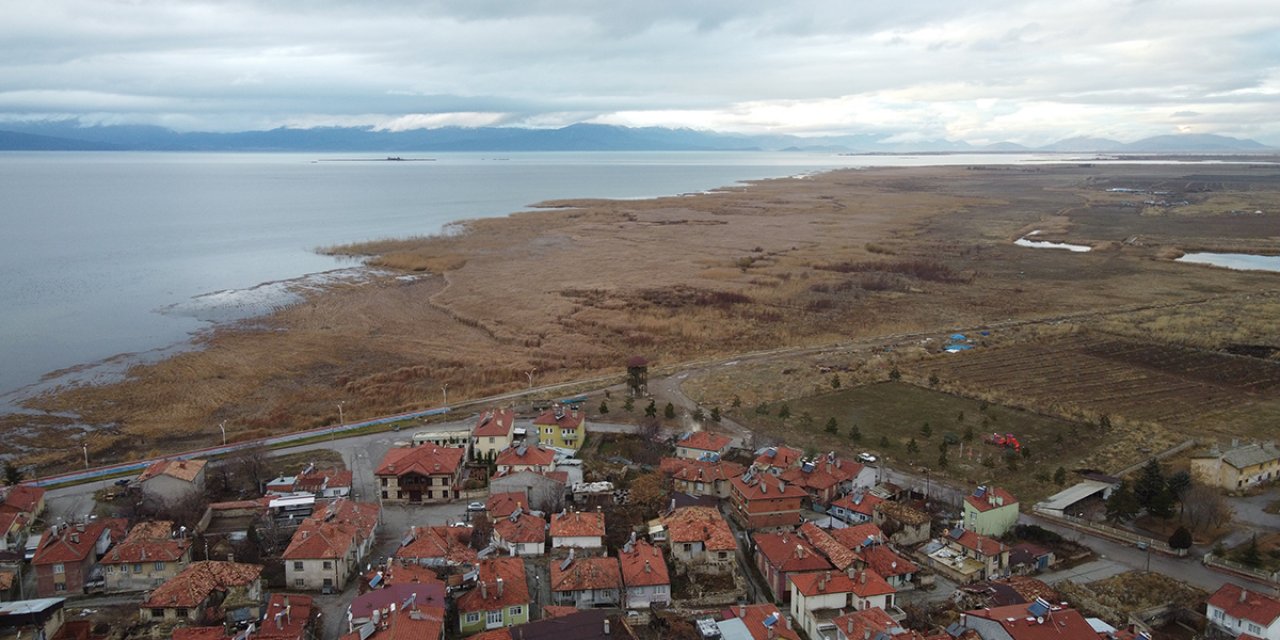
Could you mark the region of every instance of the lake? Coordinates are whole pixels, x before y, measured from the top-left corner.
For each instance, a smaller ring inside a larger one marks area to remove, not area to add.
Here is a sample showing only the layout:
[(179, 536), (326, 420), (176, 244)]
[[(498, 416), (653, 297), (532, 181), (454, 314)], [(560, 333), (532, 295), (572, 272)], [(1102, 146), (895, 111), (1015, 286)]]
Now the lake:
[[(158, 359), (186, 345), (192, 335), (217, 323), (253, 316), (295, 299), (297, 286), (321, 285), (330, 278), (360, 278), (354, 264), (314, 253), (316, 247), (371, 239), (435, 233), (456, 220), (504, 215), (543, 200), (580, 197), (639, 198), (703, 191), (747, 180), (783, 177), (843, 167), (996, 164), (1069, 161), (1069, 156), (1042, 154), (873, 156), (770, 152), (476, 153), (402, 154), (405, 158), (433, 158), (422, 162), (375, 161), (386, 156), (353, 154), (78, 152), (0, 152), (0, 234), (6, 249), (0, 256), (0, 300), (5, 301), (0, 317), (0, 401), (7, 404), (56, 384), (111, 380), (130, 364)], [(44, 379), (49, 372), (75, 368)]]

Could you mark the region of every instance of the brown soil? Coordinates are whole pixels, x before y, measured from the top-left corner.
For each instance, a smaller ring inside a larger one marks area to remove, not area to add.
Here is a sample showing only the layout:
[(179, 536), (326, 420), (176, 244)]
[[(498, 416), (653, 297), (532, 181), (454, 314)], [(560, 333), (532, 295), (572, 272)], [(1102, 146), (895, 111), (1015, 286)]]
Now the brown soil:
[[(69, 389), (28, 402), (30, 409), (78, 413), (88, 425), (102, 425), (88, 440), (95, 461), (217, 442), (216, 423), (224, 419), (234, 439), (337, 422), (337, 401), (344, 401), (347, 420), (436, 405), (445, 383), (452, 401), (526, 387), (526, 372), (536, 367), (535, 385), (621, 371), (628, 356), (640, 353), (661, 366), (761, 349), (834, 344), (849, 339), (1203, 300), (1218, 300), (1276, 288), (1277, 276), (1177, 264), (1159, 258), (1191, 245), (1277, 252), (1276, 214), (1233, 215), (1236, 208), (1266, 209), (1280, 191), (1280, 179), (1270, 167), (1153, 165), (1036, 167), (888, 169), (834, 172), (806, 179), (775, 180), (709, 194), (638, 201), (551, 202), (552, 208), (464, 224), (459, 233), (339, 249), (372, 256), (370, 263), (424, 274), (411, 282), (388, 277), (370, 284), (340, 286), (248, 326), (224, 328), (202, 342), (203, 349), (132, 370), (123, 384)], [(1136, 184), (1181, 185), (1199, 209), (1180, 215), (1150, 215), (1104, 188)], [(1034, 228), (1046, 239), (1092, 244), (1097, 250), (1086, 254), (1016, 247), (1010, 241)], [(38, 431), (6, 442), (48, 448), (32, 458), (51, 465), (70, 463), (73, 454)], [(28, 416), (6, 416), (0, 426), (17, 435), (29, 422)], [(1200, 185), (1233, 208), (1220, 210)]]

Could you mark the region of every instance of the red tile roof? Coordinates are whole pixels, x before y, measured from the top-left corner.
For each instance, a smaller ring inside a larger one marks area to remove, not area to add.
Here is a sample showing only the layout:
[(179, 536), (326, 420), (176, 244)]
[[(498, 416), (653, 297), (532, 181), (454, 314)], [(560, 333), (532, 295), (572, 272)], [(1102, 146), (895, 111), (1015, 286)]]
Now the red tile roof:
[(857, 561), (858, 555), (852, 550), (835, 539), (830, 533), (807, 521), (799, 527), (797, 533), (828, 558), (832, 565), (838, 570), (844, 570)]
[[(983, 512), (1012, 505), (1016, 508), (1018, 501), (1012, 494), (1002, 488), (996, 487), (988, 487), (983, 489), (984, 494), (981, 498), (972, 494), (965, 496), (965, 502), (978, 511)], [(999, 501), (1003, 504), (994, 504)]]
[(551, 518), (550, 533), (552, 537), (603, 537), (605, 533), (604, 517), (602, 513), (596, 512), (564, 512), (553, 514)]
[(622, 589), (622, 583), (618, 559), (613, 557), (574, 558), (567, 569), (561, 569), (562, 563), (552, 562), (550, 572), (551, 589), (555, 592), (564, 592), (597, 589)]
[(427, 476), (434, 475), (454, 475), (459, 469), (466, 451), (459, 447), (438, 447), (434, 445), (425, 444), (417, 447), (405, 447), (393, 448), (387, 452), (375, 474), (379, 476), (388, 475), (402, 476), (412, 474)]
[(864, 492), (855, 492), (846, 495), (832, 502), (831, 507), (839, 507), (849, 511), (861, 514), (869, 518), (873, 515), (875, 506), (883, 502), (883, 499), (870, 493)]
[(223, 626), (208, 626), (204, 627), (180, 627), (173, 629), (171, 636), (172, 640), (221, 640), (229, 638)]
[(734, 462), (722, 461), (715, 462), (699, 460), (673, 458), (669, 460), (677, 460), (679, 464), (665, 464), (668, 459), (664, 458), (664, 467), (672, 469), (669, 473), (673, 479), (688, 482), (700, 482), (709, 483), (730, 480), (743, 474), (745, 470), (743, 466)]
[(313, 609), (313, 600), (311, 596), (295, 594), (278, 594), (272, 594), (263, 615), (263, 621), (259, 628), (251, 637), (255, 640), (302, 640)]
[(137, 523), (129, 532), (125, 539), (111, 548), (101, 560), (102, 564), (123, 564), (153, 561), (176, 561), (182, 558), (190, 547), (192, 542), (190, 537), (175, 538), (172, 521), (151, 521)]
[[(753, 605), (735, 605), (723, 612), (722, 617), (726, 619), (737, 618), (741, 620), (751, 634), (754, 640), (799, 640), (798, 633), (788, 625), (786, 608), (780, 610), (775, 604), (755, 604)], [(771, 625), (765, 622), (772, 620)]]
[(881, 634), (894, 640), (925, 640), (924, 636), (917, 631), (906, 629), (879, 607), (874, 607), (842, 615), (834, 619), (834, 625), (851, 640), (857, 640), (868, 637), (881, 638)]
[(377, 525), (380, 508), (378, 504), (357, 503), (339, 498), (303, 521), (293, 536), (282, 558), (288, 560), (341, 558), (346, 556), (351, 548), (359, 545), (373, 536)]
[[(557, 425), (561, 428), (568, 429), (576, 429), (580, 427), (585, 419), (585, 412), (578, 409), (564, 407), (559, 405), (545, 411), (532, 421), (534, 425), (539, 426)], [(559, 410), (560, 415), (556, 416)]]
[[(519, 558), (493, 558), (480, 561), (478, 567), (479, 573), (476, 586), (457, 599), (458, 612), (487, 611), (530, 602), (530, 594), (527, 583), (524, 562)], [(502, 582), (499, 589), (499, 578)]]
[(108, 528), (106, 521), (96, 521), (87, 524), (79, 525), (63, 525), (46, 530), (42, 536), (32, 562), (35, 565), (82, 562), (94, 552), (96, 543)]
[(388, 609), (393, 602), (398, 608), (412, 598), (414, 604), (422, 606), (443, 606), (447, 598), (447, 587), (439, 579), (423, 583), (406, 583), (388, 584), (358, 596), (350, 604), (348, 610), (353, 620), (370, 620), (376, 611)]
[(528, 501), (526, 495), (522, 492), (504, 492), (492, 494), (488, 499), (486, 503), (486, 510), (491, 518), (499, 518), (508, 516), (518, 508), (528, 509)]
[(46, 493), (45, 489), (29, 485), (19, 484), (8, 488), (4, 495), (3, 503), (5, 507), (9, 507), (25, 513), (34, 513)]
[(543, 518), (524, 512), (513, 521), (510, 516), (495, 519), (493, 523), (494, 532), (504, 541), (514, 543), (545, 543), (547, 535), (547, 523)]
[(204, 460), (162, 460), (152, 464), (137, 478), (136, 482), (141, 483), (161, 475), (165, 475), (188, 482), (193, 482), (208, 462)]
[(498, 409), (481, 413), (472, 434), (477, 437), (509, 437), (514, 426), (515, 418), (515, 412), (511, 409)]
[[(547, 605), (542, 607), (543, 619), (559, 617), (572, 614), (578, 611), (577, 607), (573, 606), (565, 606)], [(472, 636), (475, 638), (479, 638), (479, 636)]]
[(670, 581), (666, 564), (661, 549), (643, 541), (637, 541), (629, 552), (625, 547), (619, 554), (618, 559), (620, 564), (623, 583), (627, 588), (642, 586), (669, 585)]
[(1044, 619), (1044, 623), (1040, 623), (1035, 617), (1030, 615), (1027, 604), (1017, 604), (1008, 606), (968, 611), (965, 615), (997, 621), (1014, 640), (1098, 640), (1098, 635), (1078, 611), (1068, 608), (1059, 608), (1050, 612)]
[(804, 498), (808, 495), (802, 488), (766, 473), (755, 475), (750, 482), (744, 482), (741, 477), (733, 478), (731, 482), (736, 491), (746, 500), (771, 500), (783, 498)]
[(821, 571), (789, 574), (789, 579), (796, 587), (799, 592), (807, 596), (835, 593), (852, 593), (862, 598), (893, 593), (897, 591), (873, 570), (855, 571), (852, 577), (845, 572), (831, 571)]
[(514, 447), (509, 447), (498, 453), (494, 464), (500, 467), (508, 467), (528, 466), (547, 467), (554, 464), (555, 456), (554, 450), (540, 446), (533, 446), (521, 445)]
[(413, 527), (410, 531), (412, 540), (395, 552), (394, 557), (412, 559), (441, 559), (451, 564), (464, 564), (474, 562), (477, 557), (477, 552), (469, 546), (473, 530), (469, 527), (434, 526), (436, 527)]
[(779, 572), (826, 570), (832, 567), (828, 560), (803, 538), (795, 533), (785, 532), (781, 533), (754, 533), (752, 538), (760, 554)]
[(399, 609), (393, 614), (388, 614), (388, 623), (369, 636), (368, 640), (440, 640), (443, 636), (445, 611), (444, 607), (436, 607), (415, 605), (411, 610)]
[(981, 535), (969, 530), (963, 530), (963, 532), (959, 537), (955, 536), (954, 531), (947, 536), (961, 546), (973, 550), (984, 557), (991, 557), (999, 555), (1003, 552), (1008, 550), (1007, 546), (997, 540)]
[(885, 537), (879, 526), (870, 522), (834, 530), (829, 533), (839, 542), (845, 546), (856, 551), (862, 549), (870, 538), (873, 544), (883, 544)]
[(677, 442), (675, 446), (687, 448), (720, 453), (731, 444), (732, 440), (730, 437), (705, 431), (695, 431), (686, 438)]
[(28, 513), (6, 508), (0, 507), (0, 535), (5, 535), (16, 528), (19, 529), (25, 529), (29, 523), (31, 517)]
[(730, 526), (716, 508), (691, 506), (677, 509), (661, 519), (667, 530), (667, 539), (672, 544), (703, 542), (707, 551), (736, 551), (736, 543)]
[(876, 545), (862, 550), (860, 554), (868, 567), (884, 577), (903, 576), (913, 574), (919, 571), (919, 567), (909, 560), (895, 552), (886, 545)]
[(771, 447), (755, 459), (754, 464), (759, 467), (763, 468), (774, 467), (781, 469), (786, 469), (796, 465), (803, 456), (802, 450), (783, 445), (775, 447)]
[(344, 469), (331, 469), (327, 470), (314, 470), (309, 473), (298, 476), (295, 482), (295, 490), (317, 493), (324, 489), (334, 489), (342, 487), (350, 488), (352, 484), (352, 471)]
[[(482, 632), (469, 636), (470, 640), (513, 640), (509, 626)], [(565, 607), (543, 606), (543, 619), (551, 618), (557, 616), (546, 613), (548, 609), (569, 609), (576, 613), (576, 607)]]
[(428, 567), (414, 562), (394, 561), (389, 563), (384, 576), (384, 584), (388, 586), (403, 584), (439, 584), (443, 589), (444, 583), (432, 569)]
[(1225, 583), (1208, 599), (1208, 604), (1223, 610), (1229, 616), (1250, 621), (1263, 627), (1268, 627), (1280, 617), (1280, 600), (1253, 590), (1246, 590), (1235, 584)]
[(200, 561), (194, 563), (153, 591), (148, 599), (142, 603), (141, 608), (195, 608), (204, 603), (213, 591), (226, 591), (233, 587), (242, 587), (250, 585), (258, 580), (262, 571), (262, 566), (240, 563), (216, 561)]

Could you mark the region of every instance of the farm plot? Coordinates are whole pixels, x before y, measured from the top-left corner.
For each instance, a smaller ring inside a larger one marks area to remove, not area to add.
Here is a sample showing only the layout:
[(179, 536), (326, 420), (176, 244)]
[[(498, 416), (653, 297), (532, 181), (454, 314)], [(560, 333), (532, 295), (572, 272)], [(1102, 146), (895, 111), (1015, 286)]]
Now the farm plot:
[(1232, 415), (1231, 429), (1238, 430), (1242, 412), (1254, 413), (1261, 420), (1275, 411), (1280, 389), (1280, 363), (1177, 346), (1110, 338), (1085, 334), (1036, 343), (1028, 343), (928, 360), (917, 366), (933, 369), (947, 388), (1020, 406), (1035, 407), (1058, 414), (1097, 418), (1104, 415), (1129, 421), (1140, 421), (1182, 431), (1212, 429), (1211, 415)]

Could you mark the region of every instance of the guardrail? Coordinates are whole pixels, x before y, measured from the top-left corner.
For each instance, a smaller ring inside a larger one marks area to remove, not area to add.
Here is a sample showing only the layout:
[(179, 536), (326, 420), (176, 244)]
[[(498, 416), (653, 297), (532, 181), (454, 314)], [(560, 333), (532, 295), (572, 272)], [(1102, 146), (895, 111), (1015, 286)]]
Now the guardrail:
[(223, 455), (260, 446), (272, 447), (305, 440), (319, 436), (332, 435), (400, 421), (445, 414), (451, 411), (450, 406), (392, 415), (334, 426), (324, 427), (199, 449), (138, 461), (122, 463), (24, 481), (28, 485), (45, 487), (67, 483), (90, 481), (142, 470), (158, 461), (167, 460), (182, 460)]
[(1280, 572), (1268, 572), (1264, 570), (1247, 566), (1238, 562), (1218, 557), (1211, 553), (1207, 553), (1202, 558), (1202, 563), (1209, 567), (1241, 575), (1265, 582), (1280, 585)]
[(1167, 542), (1121, 529), (1101, 524), (1066, 514), (1060, 515), (1041, 508), (1037, 505), (1032, 511), (1038, 516), (1079, 530), (1088, 532), (1117, 541), (1131, 544), (1167, 555), (1181, 557), (1187, 555), (1185, 550), (1171, 548)]

